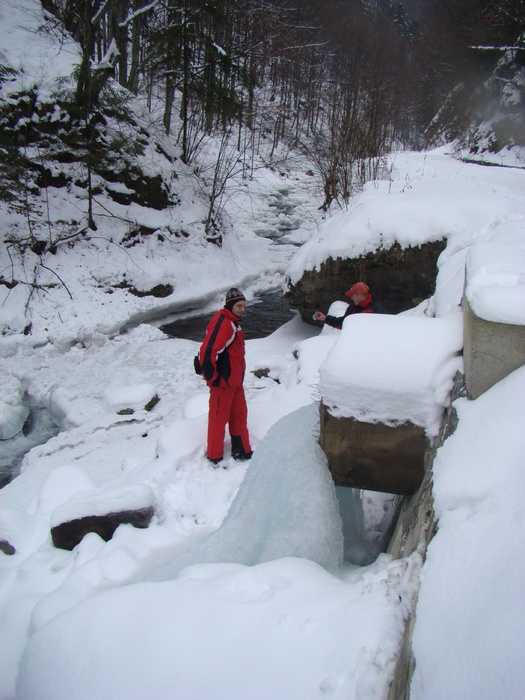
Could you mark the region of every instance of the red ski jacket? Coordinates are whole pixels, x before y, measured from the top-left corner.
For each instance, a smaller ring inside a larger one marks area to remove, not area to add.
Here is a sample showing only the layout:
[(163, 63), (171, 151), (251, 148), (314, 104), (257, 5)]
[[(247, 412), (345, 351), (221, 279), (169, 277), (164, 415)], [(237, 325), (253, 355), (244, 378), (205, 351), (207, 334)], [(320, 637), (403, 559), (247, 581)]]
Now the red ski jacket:
[(227, 309), (222, 307), (213, 317), (207, 326), (205, 338), (199, 352), (199, 358), (203, 374), (209, 387), (237, 387), (242, 386), (246, 367), (245, 360), (244, 335), (240, 325), (240, 319)]

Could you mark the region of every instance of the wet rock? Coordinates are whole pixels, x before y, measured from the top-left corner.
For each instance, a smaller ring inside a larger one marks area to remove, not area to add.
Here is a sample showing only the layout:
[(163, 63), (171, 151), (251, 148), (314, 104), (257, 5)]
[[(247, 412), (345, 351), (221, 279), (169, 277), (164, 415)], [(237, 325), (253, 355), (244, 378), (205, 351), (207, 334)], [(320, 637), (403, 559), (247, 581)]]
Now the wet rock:
[(116, 289), (126, 289), (135, 296), (142, 297), (152, 296), (156, 298), (164, 298), (171, 295), (174, 290), (172, 284), (159, 284), (148, 290), (139, 290), (125, 280), (124, 280), (119, 283), (111, 286)]
[(92, 532), (97, 534), (106, 541), (110, 540), (118, 526), (122, 524), (129, 524), (138, 528), (147, 528), (154, 514), (152, 505), (138, 510), (129, 510), (101, 515), (91, 515), (65, 522), (51, 528), (52, 541), (55, 547), (71, 551), (75, 546), (79, 544), (85, 535)]
[(257, 379), (267, 378), (271, 379), (278, 384), (280, 384), (280, 380), (278, 378), (274, 377), (271, 376), (271, 370), (268, 368), (258, 368), (260, 369), (253, 370), (252, 373)]
[(149, 412), (152, 411), (155, 406), (159, 403), (160, 399), (157, 394), (151, 398), (151, 399), (144, 407), (145, 410)]
[(1, 541), (0, 539), (0, 551), (7, 555), (12, 555), (16, 553), (16, 548), (7, 541), (2, 539)]

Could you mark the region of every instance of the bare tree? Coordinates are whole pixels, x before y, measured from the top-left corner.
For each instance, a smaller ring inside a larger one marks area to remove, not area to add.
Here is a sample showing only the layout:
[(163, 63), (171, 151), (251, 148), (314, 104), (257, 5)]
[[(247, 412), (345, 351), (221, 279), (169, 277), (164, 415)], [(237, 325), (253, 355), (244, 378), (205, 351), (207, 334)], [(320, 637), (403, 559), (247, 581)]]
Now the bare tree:
[(222, 242), (221, 211), (223, 202), (229, 185), (233, 182), (235, 177), (243, 172), (243, 162), (245, 153), (239, 151), (237, 147), (237, 140), (230, 129), (222, 134), (216, 159), (211, 169), (211, 178), (208, 184), (208, 196), (209, 202), (207, 214), (205, 221), (205, 233), (207, 240), (220, 246)]

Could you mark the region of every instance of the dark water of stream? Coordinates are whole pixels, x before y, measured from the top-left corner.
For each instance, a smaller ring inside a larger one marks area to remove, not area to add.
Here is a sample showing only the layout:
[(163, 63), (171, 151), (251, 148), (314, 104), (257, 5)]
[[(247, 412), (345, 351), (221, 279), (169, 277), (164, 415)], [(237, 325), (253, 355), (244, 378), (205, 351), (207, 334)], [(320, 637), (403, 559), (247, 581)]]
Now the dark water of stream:
[[(248, 303), (242, 321), (242, 328), (246, 340), (266, 337), (292, 318), (294, 313), (283, 298), (281, 289), (262, 293)], [(197, 316), (169, 323), (159, 328), (170, 337), (187, 339), (201, 342), (204, 337), (206, 327), (213, 314), (209, 314)]]

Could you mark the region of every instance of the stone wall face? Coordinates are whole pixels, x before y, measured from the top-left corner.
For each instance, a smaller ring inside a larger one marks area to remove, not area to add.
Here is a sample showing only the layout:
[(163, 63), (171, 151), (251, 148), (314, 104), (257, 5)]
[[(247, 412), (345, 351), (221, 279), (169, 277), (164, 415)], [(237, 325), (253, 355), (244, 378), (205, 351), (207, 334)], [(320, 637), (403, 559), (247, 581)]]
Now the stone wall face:
[[(433, 483), (432, 466), (438, 450), (455, 430), (457, 425), (457, 414), (452, 404), (446, 410), (439, 435), (427, 449), (425, 456), (425, 477), (418, 491), (412, 497), (404, 498), (393, 534), (386, 551), (395, 559), (409, 556), (417, 551), (421, 555), (423, 564), (428, 545), (438, 528), (435, 515), (432, 491)], [(406, 624), (403, 641), (398, 658), (394, 677), (387, 700), (409, 700), (411, 679), (415, 664), (412, 649), (412, 635), (416, 619), (416, 601)], [(455, 378), (453, 389), (451, 395), (451, 401), (465, 396), (464, 376), (458, 373)]]
[(356, 281), (362, 280), (370, 286), (373, 295), (385, 308), (388, 313), (398, 313), (412, 308), (434, 294), (437, 271), (437, 260), (445, 245), (445, 241), (437, 241), (420, 246), (403, 249), (397, 244), (390, 249), (377, 251), (358, 258), (350, 259), (327, 259), (318, 270), (306, 271), (303, 276), (295, 285), (291, 285), (286, 297), (291, 307), (298, 310), (304, 320), (311, 323), (313, 311), (320, 310), (326, 312), (333, 301), (345, 298), (343, 293)]
[(351, 418), (334, 418), (321, 402), (320, 411), (321, 425), (319, 443), (327, 458), (329, 467), (336, 485), (403, 495), (414, 494), (420, 486), (424, 476), (424, 458), (427, 442), (424, 430), (408, 422), (394, 427), (381, 424), (372, 424), (357, 421)]
[(464, 358), (466, 385), (469, 398), (475, 399), (509, 374), (525, 364), (525, 326), (492, 322), (480, 318), (474, 314), (467, 299), (463, 298), (464, 330)]

